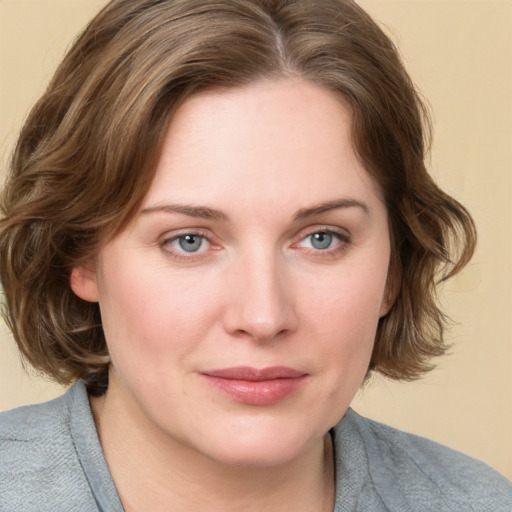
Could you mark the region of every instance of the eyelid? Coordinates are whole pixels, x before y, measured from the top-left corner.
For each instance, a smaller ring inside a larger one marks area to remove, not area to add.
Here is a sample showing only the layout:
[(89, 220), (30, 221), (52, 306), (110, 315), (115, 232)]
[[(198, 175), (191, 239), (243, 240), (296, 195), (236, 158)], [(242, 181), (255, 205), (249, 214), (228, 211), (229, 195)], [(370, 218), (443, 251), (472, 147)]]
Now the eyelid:
[(292, 248), (300, 248), (299, 244), (303, 242), (308, 237), (317, 233), (326, 233), (334, 236), (340, 241), (335, 247), (326, 249), (313, 249), (305, 247), (301, 249), (322, 255), (335, 254), (346, 248), (351, 242), (351, 235), (346, 229), (325, 225), (318, 225), (316, 226), (311, 226), (301, 231), (297, 236), (292, 244)]
[(321, 224), (321, 225), (310, 226), (300, 231), (298, 235), (295, 238), (300, 241), (310, 235), (323, 232), (335, 235), (344, 240), (350, 240), (351, 236), (347, 229), (342, 228), (329, 225), (325, 225)]
[(159, 243), (164, 243), (175, 240), (181, 237), (188, 235), (199, 236), (209, 240), (209, 237), (205, 230), (196, 228), (186, 228), (184, 229), (180, 229), (171, 231), (165, 233), (159, 237)]
[[(184, 228), (164, 233), (159, 239), (157, 244), (165, 254), (167, 256), (178, 261), (191, 262), (208, 257), (209, 253), (213, 250), (215, 251), (221, 249), (221, 245), (215, 242), (216, 238), (208, 229), (198, 228)], [(345, 229), (337, 226), (327, 225), (315, 225), (303, 229), (294, 237), (294, 241), (289, 245), (293, 249), (299, 249), (312, 254), (328, 256), (336, 256), (345, 250), (351, 243), (351, 234)], [(326, 233), (335, 237), (338, 241), (333, 248), (319, 249), (299, 246), (307, 237), (317, 233)], [(175, 248), (172, 244), (181, 237), (191, 235), (201, 237), (206, 244), (205, 249), (201, 249), (196, 252), (189, 252)]]
[[(165, 233), (159, 238), (158, 245), (167, 256), (179, 261), (194, 261), (195, 259), (204, 258), (211, 249), (216, 250), (217, 246), (213, 240), (213, 235), (206, 230), (198, 228), (185, 228)], [(187, 235), (201, 237), (207, 245), (206, 249), (195, 252), (188, 252), (176, 249), (172, 244), (180, 238)]]

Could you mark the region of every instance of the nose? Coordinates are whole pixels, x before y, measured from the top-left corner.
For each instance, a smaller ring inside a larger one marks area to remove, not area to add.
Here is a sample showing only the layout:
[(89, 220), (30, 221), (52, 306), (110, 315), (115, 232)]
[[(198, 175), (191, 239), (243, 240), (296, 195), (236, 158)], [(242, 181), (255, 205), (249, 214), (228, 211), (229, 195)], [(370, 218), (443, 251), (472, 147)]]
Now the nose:
[(296, 330), (297, 320), (294, 303), (293, 283), (285, 263), (280, 261), (276, 254), (265, 254), (261, 253), (244, 257), (240, 257), (236, 264), (230, 269), (227, 281), (226, 298), (227, 302), (224, 314), (224, 329), (232, 335), (248, 338), (261, 342), (272, 341), (284, 336)]

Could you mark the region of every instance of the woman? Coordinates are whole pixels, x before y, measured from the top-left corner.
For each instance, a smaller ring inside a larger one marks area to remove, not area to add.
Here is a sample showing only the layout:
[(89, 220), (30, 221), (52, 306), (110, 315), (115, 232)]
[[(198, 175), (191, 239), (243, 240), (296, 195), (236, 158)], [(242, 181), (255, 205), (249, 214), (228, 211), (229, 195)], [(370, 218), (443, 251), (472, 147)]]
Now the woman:
[(2, 201), (0, 257), (7, 318), (22, 354), (37, 368), (63, 383), (75, 383), (63, 398), (2, 414), (0, 488), (4, 510), (295, 510), (507, 510), (512, 502), (511, 484), (488, 467), (438, 445), (361, 418), (348, 408), (355, 392), (373, 371), (398, 379), (414, 379), (429, 370), (431, 357), (443, 354), (443, 316), (434, 299), (436, 281), (455, 275), (471, 258), (476, 234), (467, 210), (434, 185), (423, 164), (428, 128), (423, 107), (390, 41), (355, 3), (339, 0), (242, 0), (196, 1), (114, 0), (92, 21), (64, 59), (48, 89), (30, 115), (21, 134)]

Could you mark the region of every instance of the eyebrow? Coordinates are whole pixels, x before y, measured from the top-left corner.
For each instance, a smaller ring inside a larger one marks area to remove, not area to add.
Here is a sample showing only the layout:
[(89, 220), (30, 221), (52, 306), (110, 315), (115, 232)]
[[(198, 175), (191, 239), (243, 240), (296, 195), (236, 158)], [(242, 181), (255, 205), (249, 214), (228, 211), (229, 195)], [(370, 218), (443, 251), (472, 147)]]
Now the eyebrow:
[(343, 199), (332, 200), (301, 209), (294, 215), (294, 220), (302, 220), (333, 210), (343, 208), (360, 208), (368, 215), (370, 215), (370, 209), (367, 204), (356, 199), (342, 198)]
[(143, 209), (141, 213), (145, 214), (157, 212), (171, 213), (176, 213), (192, 217), (214, 220), (219, 220), (228, 221), (228, 216), (223, 211), (207, 207), (182, 204), (168, 204), (164, 205), (150, 207)]
[[(162, 212), (171, 214), (175, 213), (183, 215), (211, 220), (216, 220), (229, 221), (229, 216), (221, 210), (203, 206), (198, 206), (183, 204), (167, 204), (165, 205), (157, 205), (143, 209), (141, 213), (146, 214), (157, 212)], [(293, 217), (294, 221), (303, 220), (332, 210), (344, 208), (361, 208), (368, 216), (370, 213), (370, 208), (364, 203), (358, 200), (346, 198), (332, 200), (298, 210)]]

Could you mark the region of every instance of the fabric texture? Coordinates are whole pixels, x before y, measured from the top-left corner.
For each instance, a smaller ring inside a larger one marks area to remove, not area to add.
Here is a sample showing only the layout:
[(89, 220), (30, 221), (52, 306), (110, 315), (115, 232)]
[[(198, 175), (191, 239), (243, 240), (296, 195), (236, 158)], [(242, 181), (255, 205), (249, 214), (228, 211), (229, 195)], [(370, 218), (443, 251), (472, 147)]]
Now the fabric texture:
[[(406, 512), (445, 511), (512, 512), (512, 483), (483, 463), (426, 439), (403, 432), (362, 417), (350, 409), (332, 431), (335, 450), (336, 474), (336, 501), (334, 512)], [(107, 466), (98, 437), (84, 384), (79, 381), (61, 397), (50, 402), (18, 408), (0, 414), (0, 512), (123, 512), (123, 508)]]

